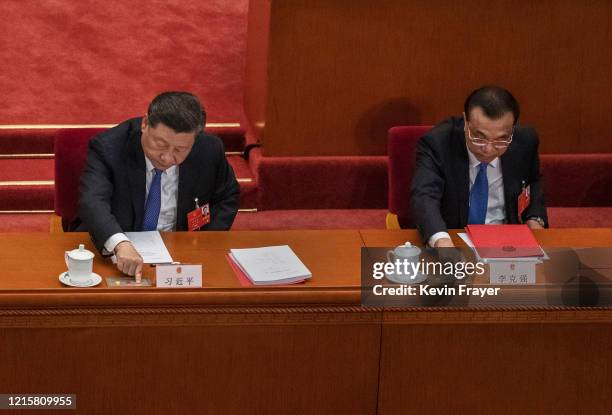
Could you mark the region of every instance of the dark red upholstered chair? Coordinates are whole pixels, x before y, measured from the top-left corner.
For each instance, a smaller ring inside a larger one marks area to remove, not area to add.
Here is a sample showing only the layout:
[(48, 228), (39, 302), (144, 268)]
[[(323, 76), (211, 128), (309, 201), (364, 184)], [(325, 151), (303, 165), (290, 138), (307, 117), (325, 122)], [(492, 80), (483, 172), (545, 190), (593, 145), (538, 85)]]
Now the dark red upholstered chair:
[[(65, 230), (72, 220), (77, 216), (78, 210), (78, 193), (80, 176), (83, 170), (87, 156), (88, 144), (91, 138), (101, 132), (106, 130), (106, 128), (95, 128), (78, 128), (60, 129), (56, 132), (54, 140), (55, 164), (55, 186), (54, 209), (56, 217), (52, 219), (51, 229), (59, 231)], [(61, 219), (61, 226), (58, 225), (59, 219)]]
[(388, 133), (388, 154), (389, 158), (388, 169), (389, 186), (388, 201), (388, 207), (389, 211), (386, 220), (386, 229), (413, 228), (414, 226), (410, 205), (410, 188), (414, 172), (416, 157), (416, 146), (419, 138), (432, 128), (430, 126), (398, 126), (390, 129)]
[(612, 153), (584, 154), (544, 154), (540, 156), (541, 171), (543, 176), (543, 183), (545, 191), (546, 203), (547, 207), (612, 207)]
[(545, 198), (550, 227), (612, 227), (612, 153), (598, 153), (596, 154), (544, 154), (540, 156)]

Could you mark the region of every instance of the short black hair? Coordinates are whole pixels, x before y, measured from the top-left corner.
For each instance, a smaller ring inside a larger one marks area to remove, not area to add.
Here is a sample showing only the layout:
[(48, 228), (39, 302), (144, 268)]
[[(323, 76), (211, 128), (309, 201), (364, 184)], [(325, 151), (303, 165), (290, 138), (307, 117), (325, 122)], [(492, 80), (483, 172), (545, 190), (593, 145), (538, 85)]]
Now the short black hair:
[(206, 115), (197, 97), (191, 93), (185, 92), (168, 91), (160, 94), (153, 99), (148, 108), (147, 116), (149, 125), (154, 128), (161, 122), (168, 127), (178, 133), (187, 133), (194, 132), (196, 135), (203, 130)]
[(469, 120), (470, 111), (476, 107), (480, 107), (486, 116), (494, 120), (501, 118), (506, 112), (512, 112), (514, 119), (514, 125), (518, 121), (520, 113), (520, 108), (518, 102), (514, 97), (507, 89), (497, 86), (484, 86), (473, 91), (467, 98), (464, 105), (465, 116)]

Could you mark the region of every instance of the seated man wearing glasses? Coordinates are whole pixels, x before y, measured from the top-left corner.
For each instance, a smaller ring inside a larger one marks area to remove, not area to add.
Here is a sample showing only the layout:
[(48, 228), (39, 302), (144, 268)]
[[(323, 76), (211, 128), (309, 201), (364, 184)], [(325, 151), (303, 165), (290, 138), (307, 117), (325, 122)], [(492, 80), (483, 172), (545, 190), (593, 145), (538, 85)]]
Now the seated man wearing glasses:
[(416, 168), (411, 190), (413, 213), (416, 225), (424, 241), (433, 247), (450, 247), (454, 246), (446, 230), (463, 228), (468, 224), (510, 224), (525, 223), (531, 228), (541, 228), (548, 225), (540, 178), (538, 148), (539, 141), (535, 130), (517, 125), (520, 111), (518, 103), (508, 90), (499, 87), (485, 86), (472, 92), (465, 101), (463, 116), (451, 118), (440, 123), (420, 139), (417, 147)]

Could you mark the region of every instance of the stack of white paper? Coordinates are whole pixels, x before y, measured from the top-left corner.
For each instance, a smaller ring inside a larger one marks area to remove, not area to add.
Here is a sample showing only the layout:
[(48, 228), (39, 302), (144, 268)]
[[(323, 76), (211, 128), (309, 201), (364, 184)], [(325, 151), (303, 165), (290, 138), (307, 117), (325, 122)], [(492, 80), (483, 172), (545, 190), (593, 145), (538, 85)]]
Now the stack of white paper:
[(311, 277), (311, 273), (294, 253), (288, 245), (246, 249), (230, 249), (230, 257), (250, 281), (255, 285), (264, 285), (287, 284), (300, 282)]
[[(126, 232), (125, 234), (132, 243), (137, 252), (141, 255), (145, 264), (152, 263), (172, 263), (173, 261), (158, 231), (145, 231), (143, 232)], [(113, 263), (116, 263), (116, 257), (113, 255), (112, 259)]]

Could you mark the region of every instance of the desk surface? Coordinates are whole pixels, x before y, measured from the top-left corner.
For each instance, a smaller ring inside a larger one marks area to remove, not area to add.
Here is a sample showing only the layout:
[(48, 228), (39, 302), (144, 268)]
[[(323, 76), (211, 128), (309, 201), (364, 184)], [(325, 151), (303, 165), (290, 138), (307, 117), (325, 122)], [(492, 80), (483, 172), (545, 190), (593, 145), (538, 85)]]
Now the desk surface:
[[(59, 273), (65, 271), (64, 252), (84, 242), (88, 249), (94, 250), (87, 233), (44, 234), (38, 233), (7, 233), (2, 236), (0, 248), (3, 253), (0, 262), (3, 272), (0, 282), (0, 305), (8, 306), (47, 305), (62, 305), (215, 304), (349, 304), (356, 305), (360, 303), (360, 247), (395, 246), (407, 240), (418, 242), (420, 238), (415, 230), (386, 231), (382, 230), (331, 230), (327, 231), (273, 231), (187, 232), (162, 233), (163, 238), (173, 258), (178, 261), (203, 264), (203, 289), (170, 290), (151, 287), (126, 289), (108, 288), (104, 280), (98, 287), (82, 289), (64, 287), (58, 280)], [(312, 272), (313, 278), (306, 283), (279, 287), (241, 287), (225, 257), (230, 248), (244, 248), (288, 244)], [(533, 232), (544, 247), (610, 246), (612, 242), (612, 229), (551, 229)], [(97, 255), (94, 262), (94, 271), (104, 277), (120, 275), (110, 260)], [(154, 280), (153, 268), (145, 266), (144, 275)], [(458, 245), (462, 243), (453, 231), (453, 237)]]
[[(534, 230), (533, 232), (536, 238), (543, 247), (612, 247), (612, 228), (567, 228), (563, 229), (556, 229)], [(422, 244), (420, 237), (416, 230), (360, 230), (365, 246), (371, 247), (380, 246), (395, 246), (403, 243), (406, 241)], [(451, 236), (454, 242), (458, 246), (465, 246), (465, 243), (456, 235), (460, 230), (451, 231)]]
[[(416, 231), (347, 231), (326, 231), (167, 233), (163, 237), (173, 259), (204, 264), (204, 289), (183, 290), (148, 288), (115, 290), (104, 285), (86, 290), (63, 287), (57, 277), (65, 268), (63, 252), (84, 242), (92, 250), (87, 234), (3, 234), (0, 243), (2, 251), (0, 285), (0, 353), (4, 360), (0, 389), (6, 393), (63, 391), (77, 394), (80, 413), (94, 414), (123, 413), (192, 413), (196, 407), (200, 413), (241, 414), (247, 407), (251, 413), (381, 414), (414, 413), (446, 413), (458, 408), (479, 409), (479, 413), (499, 413), (500, 401), (508, 413), (564, 413), (609, 413), (610, 376), (606, 363), (610, 361), (612, 308), (497, 309), (387, 309), (360, 307), (360, 247), (393, 246), (408, 240), (419, 241)], [(240, 287), (224, 256), (230, 248), (289, 244), (313, 273), (313, 279), (303, 284), (280, 287)], [(606, 246), (612, 239), (611, 229), (536, 231), (537, 238), (546, 246)], [(119, 274), (109, 260), (96, 256), (94, 270), (105, 277)], [(509, 386), (517, 393), (508, 400)], [(441, 393), (452, 383), (452, 393)], [(146, 267), (146, 276), (152, 277), (152, 268)], [(476, 386), (480, 398), (473, 398)]]
[[(88, 235), (83, 233), (45, 234), (8, 233), (3, 235), (0, 245), (3, 255), (0, 263), (4, 272), (0, 280), (0, 305), (36, 305), (43, 301), (46, 305), (196, 304), (311, 303), (359, 303), (360, 248), (363, 244), (359, 231), (294, 231), (272, 232), (243, 231), (223, 232), (183, 232), (161, 233), (172, 258), (182, 262), (203, 264), (203, 289), (158, 289), (154, 287), (132, 288), (127, 289), (107, 287), (105, 280), (97, 287), (82, 289), (66, 287), (60, 283), (58, 277), (66, 268), (64, 261), (64, 251), (77, 247), (79, 243), (84, 243), (87, 249), (94, 250)], [(312, 272), (313, 278), (306, 283), (279, 287), (242, 287), (227, 262), (226, 255), (231, 248), (242, 248), (288, 244)], [(96, 255), (93, 270), (104, 278), (121, 275), (109, 259)], [(154, 268), (145, 265), (144, 276), (154, 281)]]

